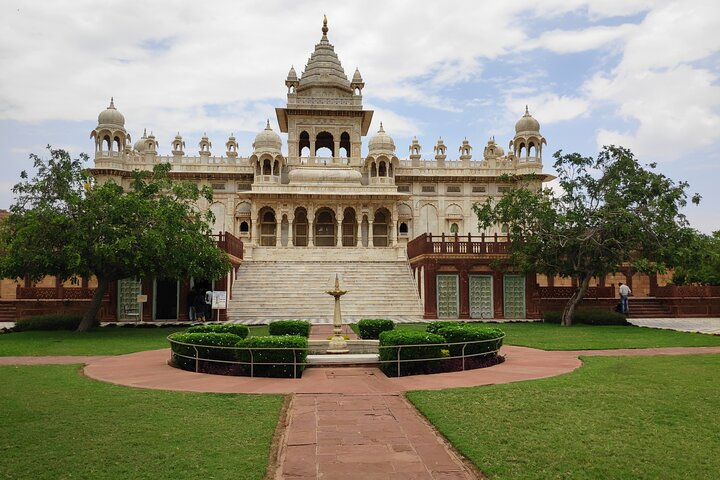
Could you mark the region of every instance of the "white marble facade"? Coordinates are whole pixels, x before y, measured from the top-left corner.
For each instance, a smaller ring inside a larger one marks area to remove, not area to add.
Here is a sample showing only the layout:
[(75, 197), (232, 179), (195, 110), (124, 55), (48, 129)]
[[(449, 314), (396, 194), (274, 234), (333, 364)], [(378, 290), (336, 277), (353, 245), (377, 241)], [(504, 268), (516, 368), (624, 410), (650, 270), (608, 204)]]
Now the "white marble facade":
[(473, 148), (467, 139), (458, 147), (458, 159), (447, 159), (447, 148), (441, 138), (434, 146), (432, 160), (422, 158), (421, 144), (415, 138), (408, 150), (408, 158), (398, 158), (394, 141), (380, 123), (379, 131), (369, 138), (366, 156), (362, 156), (362, 143), (371, 123), (373, 111), (362, 109), (362, 91), (365, 85), (358, 69), (349, 80), (327, 36), (328, 28), (324, 21), (321, 37), (300, 76), (291, 68), (286, 79), (287, 106), (275, 109), (280, 132), (288, 134), (284, 150), (281, 136), (269, 124), (256, 136), (251, 157), (239, 157), (237, 140), (231, 134), (220, 157), (212, 153), (213, 145), (205, 135), (199, 142), (197, 156), (186, 152), (186, 145), (179, 133), (172, 142), (172, 155), (158, 156), (156, 138), (145, 133), (133, 145), (123, 117), (112, 102), (98, 117), (98, 126), (90, 133), (95, 142), (95, 175), (101, 181), (110, 177), (127, 185), (134, 169), (151, 169), (155, 163), (170, 162), (175, 177), (213, 186), (214, 203), (199, 208), (211, 208), (216, 218), (214, 231), (228, 231), (242, 239), (249, 249), (260, 247), (351, 247), (356, 248), (401, 247), (409, 240), (425, 232), (466, 235), (479, 233), (472, 207), (474, 203), (499, 194), (510, 185), (498, 181), (502, 174), (537, 174), (537, 186), (553, 177), (542, 172), (542, 152), (545, 142), (538, 122), (526, 111), (516, 125), (516, 135), (510, 140), (507, 152), (491, 138), (478, 158), (473, 158)]

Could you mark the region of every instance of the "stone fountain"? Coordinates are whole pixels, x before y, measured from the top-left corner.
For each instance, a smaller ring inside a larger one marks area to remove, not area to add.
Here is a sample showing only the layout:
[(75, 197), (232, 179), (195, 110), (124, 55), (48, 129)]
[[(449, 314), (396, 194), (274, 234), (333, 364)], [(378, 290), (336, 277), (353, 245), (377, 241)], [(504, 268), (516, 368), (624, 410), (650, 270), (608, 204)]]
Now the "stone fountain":
[(348, 292), (340, 289), (340, 284), (338, 275), (336, 273), (334, 289), (325, 292), (335, 298), (333, 325), (333, 335), (329, 343), (329, 348), (327, 351), (328, 354), (341, 354), (348, 353), (349, 351), (346, 341), (342, 334), (342, 319), (340, 301), (340, 297)]

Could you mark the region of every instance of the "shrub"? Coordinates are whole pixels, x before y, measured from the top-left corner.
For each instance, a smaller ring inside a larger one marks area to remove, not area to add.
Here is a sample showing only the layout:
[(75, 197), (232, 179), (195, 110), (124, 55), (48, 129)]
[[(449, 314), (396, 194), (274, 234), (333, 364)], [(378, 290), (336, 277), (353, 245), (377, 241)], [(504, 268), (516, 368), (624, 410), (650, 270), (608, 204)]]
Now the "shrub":
[(426, 332), (434, 334), (438, 334), (438, 331), (442, 328), (449, 326), (458, 326), (465, 325), (465, 322), (451, 321), (446, 321), (440, 320), (438, 321), (433, 321), (428, 323), (426, 327)]
[[(197, 356), (205, 360), (199, 362), (198, 367), (198, 371), (208, 372), (213, 363), (212, 360), (218, 360), (233, 361), (236, 357), (236, 351), (233, 349), (215, 348), (213, 347), (235, 347), (242, 338), (237, 335), (230, 333), (201, 332), (189, 333), (184, 332), (172, 334), (169, 338), (172, 340), (171, 344), (173, 362), (182, 369), (195, 371), (196, 367), (195, 357), (197, 349)], [(173, 342), (178, 342), (191, 345), (180, 345)], [(182, 355), (193, 358), (185, 358), (177, 355)]]
[[(29, 317), (18, 319), (13, 331), (49, 330), (76, 330), (82, 319), (82, 315), (64, 314), (48, 314)], [(92, 326), (99, 326), (97, 318)]]
[[(628, 325), (625, 315), (615, 311), (599, 309), (579, 309), (574, 312), (572, 319), (573, 323), (579, 323), (591, 325)], [(543, 313), (543, 321), (546, 323), (561, 323), (562, 312), (548, 311)]]
[(394, 323), (392, 320), (384, 319), (362, 319), (357, 324), (361, 339), (378, 339), (380, 334), (385, 331), (390, 331), (394, 329)]
[[(438, 335), (425, 332), (420, 332), (401, 330), (383, 331), (379, 336), (381, 369), (387, 376), (398, 376), (398, 364), (392, 361), (398, 359), (398, 349), (391, 347), (404, 346), (399, 350), (400, 360), (435, 359), (442, 357), (442, 350), (445, 346), (445, 339)], [(424, 373), (432, 373), (438, 371), (439, 365), (438, 360), (400, 362), (400, 375), (408, 375)], [(411, 345), (426, 345), (415, 347)]]
[(236, 335), (243, 339), (249, 335), (249, 329), (247, 326), (240, 324), (233, 324), (225, 323), (223, 324), (207, 324), (191, 326), (187, 329), (187, 333), (231, 333)]
[[(465, 356), (480, 354), (495, 351), (501, 346), (504, 333), (501, 329), (477, 326), (470, 324), (462, 325), (450, 325), (439, 329), (438, 334), (446, 339), (448, 344), (461, 343), (457, 345), (449, 345), (450, 356), (454, 357), (463, 355), (463, 346)], [(464, 346), (463, 342), (475, 342), (484, 340), (491, 340), (491, 341), (480, 343), (471, 343)]]
[[(253, 376), (289, 378), (298, 378), (302, 375), (307, 357), (308, 340), (302, 336), (280, 335), (278, 336), (266, 336), (250, 337), (238, 342), (237, 346), (243, 348), (250, 348), (250, 350), (238, 350), (238, 361), (245, 362), (262, 363), (263, 365), (253, 365)], [(245, 373), (250, 376), (250, 365), (244, 365)], [(266, 348), (271, 348), (279, 350), (262, 350)], [(293, 362), (298, 364), (295, 368)], [(303, 350), (291, 350), (297, 348)]]
[(276, 321), (269, 324), (269, 331), (270, 335), (275, 336), (285, 335), (296, 336), (309, 337), (311, 327), (309, 322), (300, 320), (279, 320), (281, 321)]

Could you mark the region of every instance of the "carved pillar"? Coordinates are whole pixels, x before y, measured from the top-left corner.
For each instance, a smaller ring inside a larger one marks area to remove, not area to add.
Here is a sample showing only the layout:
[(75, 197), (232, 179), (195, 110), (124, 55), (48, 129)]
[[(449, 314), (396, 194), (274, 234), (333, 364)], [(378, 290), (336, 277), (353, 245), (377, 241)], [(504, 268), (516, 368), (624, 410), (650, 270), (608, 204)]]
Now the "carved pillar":
[(314, 221), (308, 218), (308, 247), (314, 247)]
[(282, 213), (278, 214), (280, 215), (276, 215), (276, 234), (275, 245), (276, 247), (280, 247), (282, 246), (281, 241), (282, 219)]
[(293, 217), (288, 216), (288, 246), (293, 247), (295, 246), (294, 241), (294, 215), (291, 216)]
[(437, 308), (436, 277), (437, 265), (433, 262), (428, 262), (424, 268), (424, 282), (425, 286), (424, 290), (425, 294), (424, 303), (424, 313), (423, 317), (426, 319), (437, 319)]
[(504, 295), (503, 276), (502, 272), (494, 271), (493, 274), (493, 290), (494, 300), (493, 298), (495, 317), (500, 319), (504, 318)]
[(357, 221), (356, 246), (357, 247), (362, 247), (362, 214), (360, 214), (359, 217), (356, 217)]
[(391, 245), (395, 248), (397, 245), (397, 236), (398, 238), (397, 231), (398, 217), (397, 206), (395, 203), (392, 208), (391, 215), (391, 224), (392, 240)]
[(342, 225), (343, 217), (341, 216), (336, 216), (336, 233), (337, 231), (336, 240), (336, 247), (342, 247)]
[(469, 284), (468, 267), (467, 263), (463, 263), (460, 265), (459, 276), (459, 299), (460, 301), (459, 318), (464, 319), (470, 319), (469, 292)]
[(374, 223), (368, 216), (368, 247), (374, 247), (373, 232), (373, 223)]

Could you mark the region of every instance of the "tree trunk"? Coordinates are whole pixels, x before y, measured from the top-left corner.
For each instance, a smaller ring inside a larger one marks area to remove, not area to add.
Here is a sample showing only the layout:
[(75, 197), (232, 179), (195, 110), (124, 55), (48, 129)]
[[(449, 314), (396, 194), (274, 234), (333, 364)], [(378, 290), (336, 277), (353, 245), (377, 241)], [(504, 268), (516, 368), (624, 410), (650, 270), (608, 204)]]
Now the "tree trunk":
[(76, 331), (79, 332), (86, 332), (92, 327), (97, 314), (98, 313), (104, 296), (108, 288), (110, 281), (108, 278), (102, 277), (98, 277), (98, 285), (95, 291), (87, 311), (85, 313)]
[(589, 286), (590, 276), (586, 276), (581, 280), (579, 288), (573, 294), (568, 301), (564, 309), (561, 321), (561, 326), (572, 326), (572, 315), (573, 315), (577, 305), (581, 302), (585, 295)]

